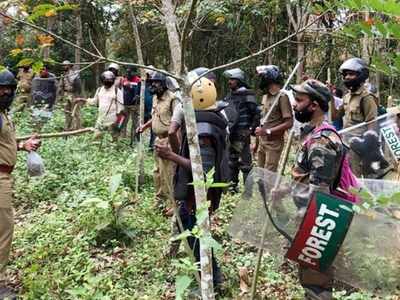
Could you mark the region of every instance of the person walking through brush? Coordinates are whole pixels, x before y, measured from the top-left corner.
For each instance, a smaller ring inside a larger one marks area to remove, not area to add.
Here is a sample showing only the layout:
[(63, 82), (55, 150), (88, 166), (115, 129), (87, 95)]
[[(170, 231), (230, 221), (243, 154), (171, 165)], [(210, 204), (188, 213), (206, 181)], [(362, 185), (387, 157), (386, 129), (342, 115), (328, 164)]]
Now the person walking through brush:
[(102, 86), (96, 90), (94, 97), (86, 100), (81, 98), (77, 100), (85, 101), (89, 104), (98, 106), (98, 115), (95, 127), (95, 139), (101, 138), (106, 132), (110, 133), (114, 142), (118, 140), (124, 119), (123, 92), (115, 86), (115, 75), (110, 71), (104, 71), (101, 75)]
[(14, 106), (16, 107), (12, 110), (15, 112), (24, 110), (25, 107), (30, 107), (31, 105), (31, 94), (32, 80), (34, 75), (30, 64), (28, 64), (21, 67), (16, 77), (18, 80), (17, 94)]
[(243, 180), (245, 181), (252, 167), (252, 160), (250, 148), (250, 136), (258, 125), (260, 118), (260, 112), (258, 108), (254, 91), (250, 90), (245, 78), (245, 73), (239, 68), (224, 71), (224, 75), (228, 80), (228, 85), (231, 92), (223, 99), (237, 112), (237, 119), (231, 124), (229, 139), (230, 139), (229, 154), (229, 159), (231, 171), (231, 183), (230, 191), (236, 194), (239, 190), (238, 188), (239, 180), (239, 172), (242, 171), (243, 175)]
[(14, 99), (17, 82), (11, 72), (3, 69), (0, 73), (0, 277), (0, 299), (16, 299), (15, 295), (12, 291), (6, 284), (6, 278), (4, 277), (6, 266), (8, 262), (13, 238), (14, 220), (13, 197), (13, 180), (11, 174), (16, 163), (18, 150), (23, 150), (28, 152), (37, 150), (40, 145), (40, 141), (33, 136), (25, 142), (17, 144), (14, 125), (8, 113)]
[[(371, 121), (377, 118), (378, 114), (378, 109), (379, 99), (372, 93), (368, 89), (365, 83), (369, 76), (369, 71), (367, 63), (363, 60), (359, 58), (351, 58), (347, 60), (340, 66), (339, 71), (343, 78), (344, 84), (350, 91), (343, 97), (343, 104), (338, 111), (332, 103), (331, 107), (333, 120), (343, 117), (343, 128), (347, 128), (361, 123)], [(368, 174), (363, 174), (363, 169), (360, 155), (350, 149), (350, 161), (352, 169), (356, 176), (359, 177), (363, 176), (368, 177)], [(355, 137), (361, 137), (365, 130), (365, 128), (359, 128), (358, 130), (354, 130), (351, 134)], [(376, 125), (377, 124), (371, 123), (367, 128), (374, 130)]]
[[(141, 133), (148, 128), (151, 128), (156, 137), (155, 144), (169, 146), (168, 137), (168, 132), (171, 122), (172, 115), (175, 107), (178, 104), (179, 100), (167, 87), (167, 77), (163, 74), (159, 72), (154, 72), (151, 76), (149, 80), (151, 84), (150, 90), (153, 95), (153, 103), (151, 117), (146, 123), (137, 128), (137, 132)], [(168, 209), (168, 203), (173, 200), (173, 176), (174, 164), (169, 160), (164, 159), (155, 152), (154, 184), (155, 188), (155, 205), (161, 210)]]
[[(281, 90), (283, 83), (283, 77), (278, 67), (274, 65), (256, 67), (260, 78), (260, 82), (259, 86), (263, 93), (262, 102), (262, 114), (263, 118), (261, 127), (256, 128), (255, 133), (258, 138), (258, 150), (257, 154), (258, 162), (258, 167), (265, 168), (273, 172), (277, 171), (282, 151), (283, 151), (285, 133), (293, 126), (293, 117), (292, 108), (288, 96)], [(268, 119), (265, 118), (268, 114)]]
[(65, 131), (72, 130), (81, 129), (80, 105), (79, 101), (76, 100), (81, 92), (81, 83), (79, 73), (73, 69), (73, 65), (70, 61), (66, 60), (63, 63), (64, 72), (61, 77), (59, 90), (62, 104), (64, 104), (65, 123), (64, 128)]
[[(330, 194), (336, 192), (340, 183), (340, 177), (343, 172), (344, 160), (346, 152), (340, 137), (333, 126), (328, 125), (325, 120), (325, 113), (328, 112), (329, 104), (333, 99), (331, 92), (325, 85), (316, 80), (309, 79), (299, 85), (294, 85), (290, 87), (294, 91), (295, 101), (294, 107), (295, 117), (299, 122), (308, 124), (303, 128), (303, 141), (296, 157), (295, 163), (292, 169), (292, 178), (296, 181), (308, 184), (310, 188), (301, 199), (294, 199), (299, 210), (298, 214), (301, 218), (305, 213), (309, 201), (312, 195), (316, 190)], [(323, 300), (332, 300), (333, 271), (331, 266), (326, 272), (321, 272), (305, 267), (299, 266), (299, 272), (300, 282), (305, 291), (306, 299)], [(339, 186), (345, 191), (345, 187)]]

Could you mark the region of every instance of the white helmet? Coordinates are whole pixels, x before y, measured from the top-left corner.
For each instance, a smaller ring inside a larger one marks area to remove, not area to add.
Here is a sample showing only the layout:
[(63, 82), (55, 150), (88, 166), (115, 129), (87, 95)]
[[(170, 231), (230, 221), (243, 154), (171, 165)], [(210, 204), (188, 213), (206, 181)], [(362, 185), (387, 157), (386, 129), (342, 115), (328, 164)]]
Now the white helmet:
[(114, 63), (110, 63), (107, 68), (107, 70), (114, 69), (118, 71), (119, 71), (120, 68), (118, 64)]

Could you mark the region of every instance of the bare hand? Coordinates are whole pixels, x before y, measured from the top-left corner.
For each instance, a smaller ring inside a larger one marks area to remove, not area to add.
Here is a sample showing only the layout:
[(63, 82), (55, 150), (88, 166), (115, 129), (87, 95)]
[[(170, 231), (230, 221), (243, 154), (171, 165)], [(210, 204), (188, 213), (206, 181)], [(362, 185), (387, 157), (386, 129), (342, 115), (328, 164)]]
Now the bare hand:
[(261, 127), (257, 127), (255, 131), (255, 135), (258, 136), (263, 136), (267, 135), (265, 130)]
[(35, 151), (39, 148), (41, 144), (41, 140), (37, 138), (37, 135), (33, 135), (22, 145), (22, 149), (29, 152), (34, 151)]
[(84, 103), (88, 102), (87, 101), (87, 99), (83, 98), (82, 98), (78, 97), (80, 98), (76, 98), (75, 97), (74, 102), (79, 103), (79, 102)]
[(145, 129), (144, 126), (145, 125), (141, 125), (136, 129), (136, 133), (139, 133), (137, 134), (142, 133), (143, 133), (144, 129)]
[(155, 147), (156, 154), (160, 157), (164, 159), (169, 159), (172, 153), (172, 151), (168, 145), (164, 144), (156, 144)]

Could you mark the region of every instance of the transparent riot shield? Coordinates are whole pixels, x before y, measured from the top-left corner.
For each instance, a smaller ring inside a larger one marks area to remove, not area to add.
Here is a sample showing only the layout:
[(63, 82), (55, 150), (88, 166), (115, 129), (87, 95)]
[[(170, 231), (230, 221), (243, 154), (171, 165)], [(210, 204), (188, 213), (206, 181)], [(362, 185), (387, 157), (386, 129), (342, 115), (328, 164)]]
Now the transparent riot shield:
[(359, 209), (363, 202), (357, 209), (349, 202), (331, 195), (310, 190), (310, 186), (295, 182), (264, 169), (254, 168), (247, 179), (241, 201), (238, 203), (229, 228), (229, 233), (238, 239), (263, 248), (276, 257), (289, 260), (302, 266), (323, 272), (329, 269), (334, 271), (335, 279), (352, 286), (379, 294), (398, 294), (400, 286), (400, 221), (395, 212), (399, 210), (394, 204), (400, 196), (400, 187), (397, 182), (378, 180), (361, 180), (361, 190), (357, 192), (362, 202), (365, 197), (386, 199), (385, 206)]
[(389, 108), (387, 113), (380, 116), (374, 121), (366, 122), (344, 129), (339, 132), (344, 142), (350, 149), (351, 162), (353, 171), (360, 177), (369, 178), (382, 178), (392, 180), (396, 180), (399, 173), (397, 172), (400, 159), (400, 109), (397, 107)]

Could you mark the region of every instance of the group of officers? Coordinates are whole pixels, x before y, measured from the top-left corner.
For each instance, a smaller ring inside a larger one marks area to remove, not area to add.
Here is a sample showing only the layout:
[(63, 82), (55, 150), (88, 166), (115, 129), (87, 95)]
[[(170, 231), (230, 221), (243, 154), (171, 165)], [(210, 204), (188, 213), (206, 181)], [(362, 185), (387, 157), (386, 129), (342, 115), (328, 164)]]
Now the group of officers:
[[(345, 155), (350, 155), (351, 168), (357, 177), (382, 177), (388, 173), (365, 174), (363, 154), (352, 150), (348, 152), (337, 132), (330, 130), (319, 130), (327, 121), (327, 115), (330, 110), (334, 119), (343, 118), (345, 128), (376, 119), (378, 115), (378, 99), (365, 85), (369, 75), (368, 66), (361, 58), (350, 58), (339, 69), (348, 92), (344, 97), (342, 106), (334, 107), (332, 90), (318, 80), (308, 79), (300, 84), (291, 86), (292, 102), (287, 91), (282, 90), (284, 78), (280, 68), (274, 65), (260, 66), (256, 69), (259, 80), (258, 87), (262, 93), (261, 108), (258, 104), (255, 91), (250, 88), (244, 72), (239, 68), (228, 70), (223, 74), (227, 80), (229, 92), (221, 101), (217, 101), (216, 75), (205, 68), (197, 68), (188, 73), (189, 81), (193, 83), (190, 91), (195, 113), (203, 169), (206, 174), (213, 169), (213, 182), (230, 182), (230, 190), (233, 194), (239, 191), (239, 172), (242, 171), (244, 182), (252, 167), (252, 154), (257, 153), (257, 166), (276, 172), (287, 134), (295, 122), (302, 123), (301, 140), (307, 138), (313, 142), (301, 143), (292, 171), (293, 179), (310, 184), (310, 191), (321, 190), (330, 193), (338, 187), (333, 185), (341, 175), (340, 165)], [(174, 232), (193, 229), (196, 224), (196, 204), (194, 191), (189, 148), (190, 141), (186, 133), (184, 108), (176, 85), (172, 84), (170, 78), (159, 72), (148, 71), (145, 90), (151, 103), (146, 122), (136, 127), (136, 132), (141, 133), (150, 127), (155, 138), (154, 145), (155, 158), (154, 179), (156, 205), (165, 209), (172, 203), (177, 206), (177, 215), (173, 217)], [(129, 91), (123, 87), (137, 87), (141, 79), (137, 75), (131, 74), (124, 78), (118, 74), (118, 65), (111, 64), (101, 76), (102, 86), (97, 89), (93, 98), (85, 99), (73, 92), (80, 84), (76, 83), (78, 76), (70, 63), (64, 61), (65, 71), (61, 81), (66, 113), (66, 131), (80, 127), (79, 110), (76, 106), (86, 102), (97, 105), (99, 110), (95, 128), (99, 136), (108, 130), (115, 139), (118, 127), (126, 122), (127, 114), (137, 120), (137, 101), (130, 106), (124, 99)], [(3, 269), (7, 262), (11, 244), (13, 227), (11, 173), (16, 162), (16, 150), (20, 150), (35, 151), (41, 144), (34, 136), (26, 142), (16, 145), (15, 129), (8, 113), (16, 92), (17, 82), (11, 72), (3, 70), (0, 74), (0, 212), (0, 263)], [(305, 268), (300, 268), (300, 281), (309, 299), (332, 299), (333, 273), (321, 273)], [(223, 191), (222, 187), (211, 187), (207, 192), (211, 214), (218, 208)], [(215, 286), (219, 287), (224, 279), (213, 254), (212, 262)], [(197, 261), (199, 261), (199, 241), (192, 234), (187, 239)], [(22, 83), (27, 70), (22, 70), (17, 77), (20, 81), (18, 86), (20, 94), (27, 93), (27, 87)], [(39, 75), (40, 79), (53, 77), (45, 68)], [(175, 255), (180, 244), (171, 244), (170, 254)], [(176, 220), (179, 216), (183, 228), (178, 227)], [(256, 143), (251, 147), (252, 136), (256, 136)], [(5, 285), (0, 293), (8, 293)], [(137, 94), (130, 91), (135, 102)], [(32, 99), (36, 96), (31, 90)]]

